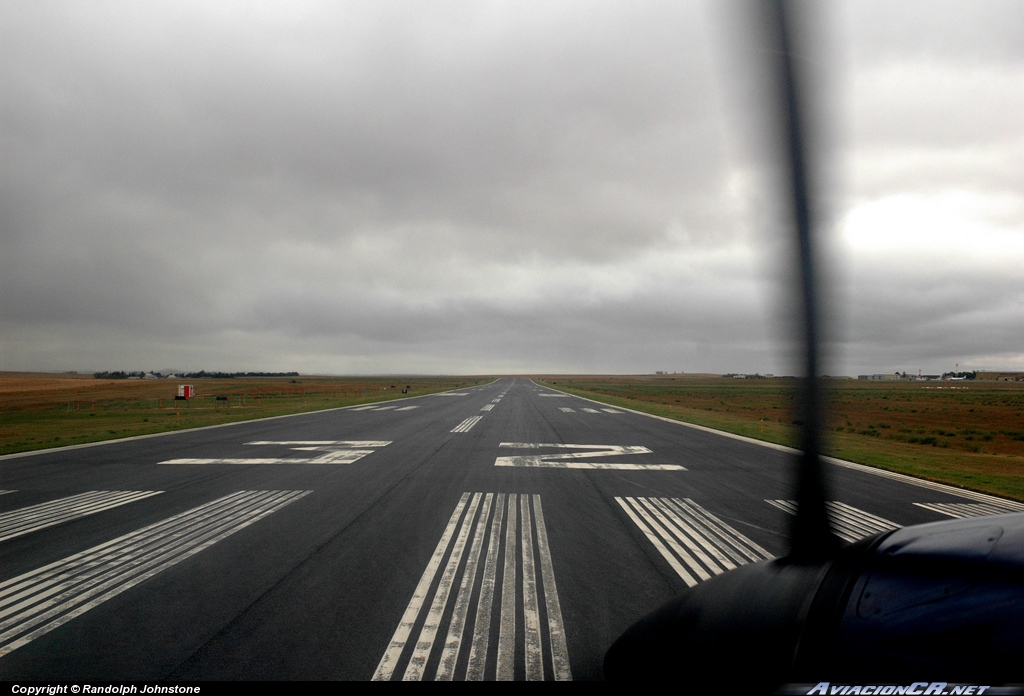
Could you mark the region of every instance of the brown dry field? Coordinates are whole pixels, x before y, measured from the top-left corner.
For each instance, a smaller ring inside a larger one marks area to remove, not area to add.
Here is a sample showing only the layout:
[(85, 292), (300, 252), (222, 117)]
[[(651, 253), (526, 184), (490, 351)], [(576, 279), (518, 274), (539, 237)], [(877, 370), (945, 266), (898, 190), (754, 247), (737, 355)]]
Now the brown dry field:
[[(876, 382), (828, 379), (830, 408), (828, 413), (829, 455), (1024, 501), (1024, 384), (971, 381), (955, 382)], [(684, 375), (642, 376), (548, 376), (542, 380), (557, 388), (611, 403), (786, 445), (796, 445), (797, 431), (793, 412), (795, 379), (746, 380)]]
[[(97, 379), (89, 375), (0, 372), (0, 454), (77, 444), (96, 441), (366, 403), (447, 390), (488, 381), (480, 377), (379, 377), (363, 378), (315, 376), (164, 380)], [(197, 397), (187, 402), (174, 400), (179, 382), (195, 385)]]

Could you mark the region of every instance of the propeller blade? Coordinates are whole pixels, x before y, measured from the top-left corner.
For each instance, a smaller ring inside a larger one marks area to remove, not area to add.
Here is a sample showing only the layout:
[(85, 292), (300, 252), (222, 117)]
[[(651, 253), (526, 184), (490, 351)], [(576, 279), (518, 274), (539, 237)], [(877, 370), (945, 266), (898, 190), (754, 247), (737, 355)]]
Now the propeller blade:
[(793, 60), (792, 25), (787, 1), (773, 0), (764, 6), (766, 31), (778, 95), (776, 108), (780, 145), (789, 180), (789, 204), (794, 225), (797, 256), (805, 375), (800, 387), (801, 451), (796, 489), (797, 512), (791, 527), (790, 554), (793, 558), (807, 561), (822, 560), (834, 553), (840, 544), (830, 527), (825, 503), (827, 487), (820, 454), (822, 445), (824, 396), (820, 370), (820, 306), (816, 268), (816, 252), (812, 230), (811, 191), (808, 169), (808, 146), (798, 77)]

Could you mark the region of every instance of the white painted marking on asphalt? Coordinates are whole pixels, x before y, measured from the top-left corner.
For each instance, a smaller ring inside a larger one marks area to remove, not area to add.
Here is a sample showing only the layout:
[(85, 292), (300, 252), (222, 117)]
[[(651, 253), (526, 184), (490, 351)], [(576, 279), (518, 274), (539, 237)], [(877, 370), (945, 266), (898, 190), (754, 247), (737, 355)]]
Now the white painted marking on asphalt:
[(0, 495), (3, 495), (13, 493), (17, 491), (13, 490), (0, 490)]
[(569, 407), (561, 407), (558, 409), (562, 412), (570, 413), (574, 413), (576, 411), (575, 410)]
[(500, 402), (501, 400), (500, 396), (499, 398), (493, 399), (492, 402), (493, 403), (495, 404)]
[(434, 394), (434, 396), (464, 396), (471, 395), (467, 392), (446, 392)]
[(517, 494), (509, 494), (508, 501), (502, 591), (496, 665), (496, 680), (501, 681), (510, 681), (514, 679), (514, 660), (516, 627), (515, 606), (516, 566), (516, 554)]
[[(901, 525), (838, 501), (827, 501), (826, 507), (834, 532), (842, 539), (851, 543), (880, 532), (889, 531), (901, 528)], [(770, 504), (788, 513), (795, 515), (797, 506), (795, 501), (789, 500), (765, 500)]]
[(547, 393), (543, 393), (538, 396), (545, 397), (566, 398), (570, 395), (566, 394)]
[(504, 516), (505, 494), (499, 493), (496, 499), (489, 537), (487, 554), (475, 618), (473, 637), (466, 673), (466, 681), (480, 681), (484, 679), (486, 667), (486, 660), (489, 640), (494, 591), (496, 586), (497, 560), (501, 540), (500, 531)]
[(395, 406), (391, 405), (393, 406), (386, 406), (374, 408), (373, 410), (378, 411), (383, 411), (395, 409)]
[(1006, 501), (1000, 504), (982, 503), (914, 503), (914, 505), (955, 518), (965, 518), (1012, 513), (1024, 511), (1024, 505), (1010, 501)]
[(616, 502), (685, 583), (691, 587), (713, 576), (747, 563), (768, 559), (773, 557), (764, 549), (690, 499), (615, 497)]
[(400, 408), (394, 409), (397, 411), (407, 411), (412, 410), (418, 408), (418, 406), (406, 406)]
[(481, 408), (481, 411), (489, 411), (493, 409), (493, 404), (488, 404)]
[(449, 432), (458, 433), (467, 432), (482, 419), (482, 416), (473, 416), (466, 419)]
[(456, 575), (469, 534), (473, 526), (475, 516), (481, 497), (481, 493), (475, 493), (471, 499), (450, 556), (443, 573), (424, 623), (422, 627), (412, 655), (403, 676), (403, 681), (418, 681), (422, 680), (424, 670), (432, 648)]
[(503, 443), (498, 446), (519, 449), (539, 449), (543, 448), (576, 449), (585, 451), (557, 454), (498, 457), (495, 462), (495, 466), (513, 467), (603, 470), (643, 470), (686, 471), (684, 466), (672, 464), (664, 464), (575, 461), (586, 458), (648, 454), (653, 453), (648, 448), (639, 446), (597, 445), (549, 443)]
[(0, 584), (0, 656), (9, 653), (166, 569), (179, 563), (287, 505), (307, 495), (311, 491), (243, 491), (218, 499), (6, 581)]
[(567, 681), (572, 679), (563, 620), (557, 590), (542, 508), (540, 495), (534, 493), (533, 500), (536, 522), (538, 553), (540, 559), (548, 625), (549, 642), (555, 681)]
[(528, 496), (520, 496), (521, 541), (523, 576), (522, 604), (524, 617), (525, 671), (527, 681), (544, 681), (543, 651), (541, 637), (540, 617), (536, 579), (536, 569), (534, 561), (533, 526), (530, 512)]
[(604, 408), (600, 410), (602, 411), (611, 414), (620, 414), (624, 412), (614, 409), (608, 408)]
[(374, 680), (390, 680), (400, 656), (405, 646), (435, 575), (446, 552), (448, 544), (455, 531), (464, 508), (471, 494), (464, 493), (456, 507), (428, 564), (424, 571), (395, 633), (372, 678)]
[(582, 410), (585, 412), (594, 414), (598, 414), (601, 412), (597, 410), (592, 408), (583, 408)]
[(262, 446), (271, 445), (294, 446), (336, 446), (360, 448), (371, 448), (384, 447), (392, 443), (389, 441), (355, 441), (349, 440), (345, 441), (327, 440), (321, 441), (256, 441), (244, 443), (247, 445), (257, 445)]
[(160, 494), (163, 491), (91, 491), (81, 494), (23, 508), (0, 515), (0, 541), (4, 541), (46, 528)]
[(354, 411), (361, 411), (368, 410), (377, 408), (375, 403), (370, 405), (367, 405), (351, 408), (347, 410)]
[[(466, 680), (482, 680), (489, 672), (499, 680), (552, 678), (558, 680), (571, 679), (567, 647), (541, 503), (539, 495), (464, 493), (413, 595), (392, 640), (374, 675), (374, 680), (390, 680), (401, 667), (406, 654), (403, 679), (451, 680), (459, 675), (466, 629), (472, 625), (472, 639), (463, 674)], [(409, 646), (413, 628), (420, 627), (417, 642)], [(439, 650), (436, 671), (431, 675), (430, 665)], [(496, 652), (489, 657), (489, 646), (496, 637)], [(551, 654), (551, 668), (545, 667), (544, 655)], [(547, 622), (542, 621), (541, 604), (546, 608)], [(432, 597), (429, 609), (425, 608), (428, 594)], [(438, 638), (447, 627), (445, 642)], [(498, 605), (498, 616), (494, 617), (495, 600)], [(446, 571), (437, 577), (443, 562)], [(480, 558), (486, 542), (486, 557)]]
[(616, 497), (615, 500), (661, 555), (668, 561), (670, 565), (689, 587), (695, 586), (697, 582), (684, 567), (680, 564), (675, 555), (666, 549), (662, 542), (660, 537), (651, 530), (632, 508), (631, 502), (627, 503), (623, 498)]
[(475, 532), (452, 615), (447, 636), (435, 679), (439, 681), (449, 681), (453, 679), (459, 655), (467, 617), (470, 607), (470, 601), (486, 529), (486, 523), (494, 494), (486, 493), (480, 511), (480, 521), (476, 526)]
[(179, 465), (204, 465), (221, 464), (246, 465), (269, 464), (350, 464), (374, 452), (374, 448), (387, 446), (392, 441), (253, 441), (245, 444), (250, 445), (269, 445), (288, 446), (295, 451), (324, 452), (321, 456), (310, 458), (275, 458), (271, 457), (255, 458), (185, 458), (162, 461), (158, 464)]

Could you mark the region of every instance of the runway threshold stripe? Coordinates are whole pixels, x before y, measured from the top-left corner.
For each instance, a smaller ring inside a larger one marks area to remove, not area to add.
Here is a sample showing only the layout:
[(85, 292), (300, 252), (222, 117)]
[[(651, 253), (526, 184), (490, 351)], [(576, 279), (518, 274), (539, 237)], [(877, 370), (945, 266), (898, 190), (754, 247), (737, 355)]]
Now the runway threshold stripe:
[[(457, 505), (374, 676), (373, 680), (390, 680), (400, 671), (404, 680), (498, 679), (567, 680), (572, 677), (540, 495), (465, 493)], [(417, 638), (410, 649), (410, 638), (418, 628)], [(496, 640), (494, 653), (489, 647)]]
[(473, 416), (466, 419), (450, 431), (454, 433), (468, 432), (471, 428), (481, 420), (483, 416)]
[(616, 501), (631, 520), (688, 586), (692, 587), (711, 577), (741, 565), (771, 558), (771, 554), (690, 499), (615, 497)]
[(575, 411), (573, 408), (569, 407), (559, 407), (560, 412), (570, 413), (574, 413)]
[(94, 514), (159, 494), (162, 491), (90, 491), (84, 493), (23, 508), (0, 515), (0, 541), (11, 539), (52, 526)]
[(188, 558), (306, 495), (311, 491), (243, 491), (223, 497), (14, 578), (0, 584), (0, 656), (9, 653), (166, 569)]
[[(880, 532), (889, 531), (899, 529), (901, 525), (844, 503), (836, 501), (827, 501), (826, 507), (834, 532), (842, 539), (851, 543)], [(789, 500), (765, 500), (770, 504), (788, 513), (795, 515), (797, 506), (795, 501)]]
[(481, 408), (481, 411), (489, 411), (493, 409), (493, 404), (488, 404)]
[(914, 503), (914, 505), (955, 518), (964, 518), (1022, 512), (1024, 506), (1007, 500), (1004, 504), (980, 503)]
[(445, 554), (449, 542), (454, 533), (470, 494), (464, 493), (456, 507), (429, 562), (423, 573), (389, 646), (381, 660), (373, 676), (373, 680), (390, 680), (398, 660), (405, 646), (435, 575)]
[(592, 408), (583, 408), (582, 410), (585, 412), (594, 414), (598, 414), (601, 412), (597, 410)]
[[(460, 585), (436, 677), (438, 681), (454, 679), (456, 665), (461, 648), (463, 634), (470, 607), (470, 600), (473, 588), (472, 582), (476, 575), (486, 528), (484, 524), (477, 524), (467, 562)], [(493, 493), (488, 493), (484, 497), (480, 510), (481, 519), (486, 520), (492, 503)]]
[(555, 580), (552, 561), (543, 514), (540, 495), (534, 493), (533, 498), (536, 522), (538, 554), (540, 558), (542, 579), (548, 625), (549, 644), (555, 681), (567, 681), (572, 679), (564, 626)]

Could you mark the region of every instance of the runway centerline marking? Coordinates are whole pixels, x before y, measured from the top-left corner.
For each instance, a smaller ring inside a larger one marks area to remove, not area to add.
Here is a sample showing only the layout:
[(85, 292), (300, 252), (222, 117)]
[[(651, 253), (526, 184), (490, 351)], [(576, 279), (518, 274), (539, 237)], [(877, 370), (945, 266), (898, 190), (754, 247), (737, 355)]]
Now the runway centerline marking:
[(482, 416), (474, 416), (467, 418), (449, 432), (458, 433), (467, 432), (482, 419)]
[[(840, 538), (851, 543), (880, 532), (889, 531), (901, 528), (901, 525), (838, 501), (827, 501), (826, 506), (830, 521), (835, 532)], [(796, 502), (791, 500), (766, 500), (766, 502), (788, 513), (795, 515), (797, 507)]]
[(0, 656), (6, 655), (168, 568), (181, 562), (289, 504), (307, 495), (310, 491), (242, 491), (215, 500), (37, 569), (0, 583)]
[[(403, 680), (452, 680), (459, 676), (470, 681), (486, 679), (571, 680), (572, 674), (540, 495), (468, 492), (462, 495), (413, 593), (412, 597), (372, 679), (388, 681), (401, 672)], [(432, 657), (441, 654), (431, 675)], [(487, 650), (497, 637), (497, 651)], [(417, 640), (409, 640), (418, 628)]]
[(244, 444), (251, 446), (286, 446), (296, 451), (323, 452), (321, 456), (306, 458), (287, 457), (281, 458), (270, 457), (230, 458), (185, 458), (162, 461), (158, 464), (181, 465), (236, 464), (240, 465), (259, 464), (351, 464), (382, 447), (389, 445), (392, 441), (326, 441), (255, 441)]
[(690, 499), (667, 498), (615, 497), (616, 501), (631, 520), (686, 584), (692, 587), (713, 576), (745, 564), (769, 559), (773, 557), (769, 552)]
[(69, 521), (87, 516), (160, 494), (163, 491), (89, 491), (84, 493), (39, 504), (0, 514), (0, 542), (14, 538)]
[(493, 409), (494, 405), (492, 404), (488, 404), (481, 408), (481, 411), (489, 411)]
[(548, 448), (582, 450), (577, 452), (497, 457), (494, 466), (513, 467), (605, 470), (643, 470), (686, 471), (684, 466), (672, 464), (579, 461), (579, 460), (601, 457), (652, 454), (651, 450), (642, 446), (634, 446), (544, 443), (512, 443), (502, 442), (498, 447), (518, 449), (539, 449)]

